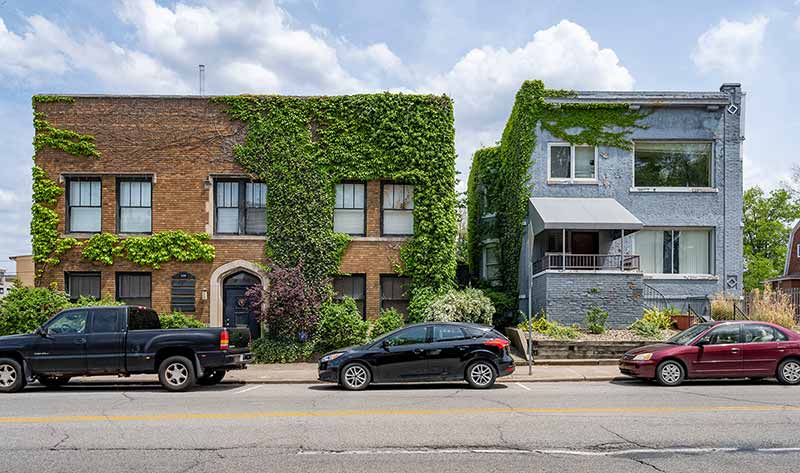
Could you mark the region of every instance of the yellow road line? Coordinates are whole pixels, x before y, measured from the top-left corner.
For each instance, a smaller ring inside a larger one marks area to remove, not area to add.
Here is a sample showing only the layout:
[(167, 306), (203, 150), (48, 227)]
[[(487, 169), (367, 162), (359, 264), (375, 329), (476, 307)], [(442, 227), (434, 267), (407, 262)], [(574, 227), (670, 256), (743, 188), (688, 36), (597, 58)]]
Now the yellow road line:
[(265, 418), (342, 417), (382, 415), (440, 415), (517, 413), (536, 414), (645, 414), (694, 413), (737, 411), (747, 412), (782, 411), (800, 411), (800, 407), (794, 406), (762, 405), (746, 405), (744, 406), (696, 406), (674, 407), (619, 407), (555, 408), (474, 408), (393, 410), (389, 409), (338, 410), (322, 411), (282, 411), (260, 412), (218, 413), (185, 413), (142, 415), (111, 415), (107, 416), (97, 415), (68, 416), (18, 417), (0, 417), (0, 424), (68, 423), (109, 421), (114, 422), (142, 421), (195, 420), (241, 420)]

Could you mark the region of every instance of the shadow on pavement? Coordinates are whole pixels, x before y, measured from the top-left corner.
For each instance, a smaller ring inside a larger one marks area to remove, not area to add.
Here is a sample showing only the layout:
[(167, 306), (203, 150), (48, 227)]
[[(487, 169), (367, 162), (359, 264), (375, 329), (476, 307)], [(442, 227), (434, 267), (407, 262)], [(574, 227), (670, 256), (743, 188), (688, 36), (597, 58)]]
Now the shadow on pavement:
[[(397, 383), (393, 384), (377, 384), (369, 386), (365, 391), (381, 391), (404, 390), (445, 390), (470, 389), (469, 385), (466, 383)], [(307, 389), (322, 391), (340, 391), (347, 392), (335, 384), (325, 384), (323, 385), (311, 385)], [(494, 390), (507, 389), (508, 385), (498, 383), (488, 390)]]
[[(775, 378), (760, 379), (739, 378), (735, 379), (692, 379), (684, 381), (680, 386), (722, 386), (763, 385), (778, 386), (780, 385)], [(645, 387), (654, 387), (666, 389), (670, 389), (670, 387), (666, 387), (659, 385), (656, 381), (648, 380), (629, 378), (631, 379), (619, 379), (610, 381), (610, 384), (636, 388)]]
[[(134, 383), (113, 383), (86, 382), (82, 383), (74, 383), (56, 388), (49, 388), (42, 386), (37, 383), (30, 384), (19, 394), (72, 393), (125, 392), (137, 391), (135, 392), (151, 392), (170, 393), (157, 383), (136, 382)], [(241, 383), (225, 383), (213, 386), (196, 386), (189, 390), (188, 393), (197, 392), (224, 392), (239, 389), (244, 385)]]

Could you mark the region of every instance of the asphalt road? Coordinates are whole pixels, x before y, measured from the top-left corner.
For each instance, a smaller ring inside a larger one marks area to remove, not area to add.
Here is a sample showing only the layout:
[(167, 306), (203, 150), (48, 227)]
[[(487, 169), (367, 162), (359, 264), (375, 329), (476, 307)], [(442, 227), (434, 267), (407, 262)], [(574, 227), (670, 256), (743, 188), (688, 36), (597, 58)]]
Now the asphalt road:
[(327, 385), (225, 385), (179, 394), (165, 393), (156, 386), (69, 386), (54, 392), (32, 386), (21, 394), (0, 396), (0, 472), (196, 471), (200, 472), (243, 471), (441, 472), (450, 471), (479, 472), (551, 471), (632, 472), (674, 471), (711, 472), (795, 472), (800, 462), (800, 387), (784, 387), (771, 382), (703, 382), (670, 389), (634, 381), (611, 383), (505, 383), (487, 391), (475, 391), (458, 384), (377, 387), (364, 392), (348, 393)]

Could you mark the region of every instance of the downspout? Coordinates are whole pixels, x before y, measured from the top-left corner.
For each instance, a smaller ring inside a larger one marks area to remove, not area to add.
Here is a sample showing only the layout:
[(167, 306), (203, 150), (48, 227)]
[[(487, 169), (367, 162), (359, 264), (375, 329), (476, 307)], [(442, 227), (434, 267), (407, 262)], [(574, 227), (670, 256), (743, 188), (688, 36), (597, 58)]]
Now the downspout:
[(722, 173), (723, 187), (723, 220), (722, 231), (723, 235), (722, 250), (722, 277), (720, 280), (723, 287), (723, 292), (727, 297), (728, 291), (726, 277), (727, 267), (726, 263), (727, 229), (727, 215), (726, 211), (728, 190), (727, 185), (727, 168), (726, 164), (727, 148), (727, 106), (722, 110), (723, 118)]

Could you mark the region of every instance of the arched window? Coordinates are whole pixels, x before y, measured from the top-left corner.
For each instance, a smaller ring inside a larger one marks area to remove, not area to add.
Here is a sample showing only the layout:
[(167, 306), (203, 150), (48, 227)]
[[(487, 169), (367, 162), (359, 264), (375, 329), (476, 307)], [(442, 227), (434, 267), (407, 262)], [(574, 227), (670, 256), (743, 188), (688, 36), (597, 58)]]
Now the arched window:
[(196, 280), (193, 274), (185, 272), (176, 273), (172, 278), (171, 297), (171, 307), (173, 311), (178, 311), (186, 313), (194, 313), (196, 310), (195, 300), (196, 290)]

